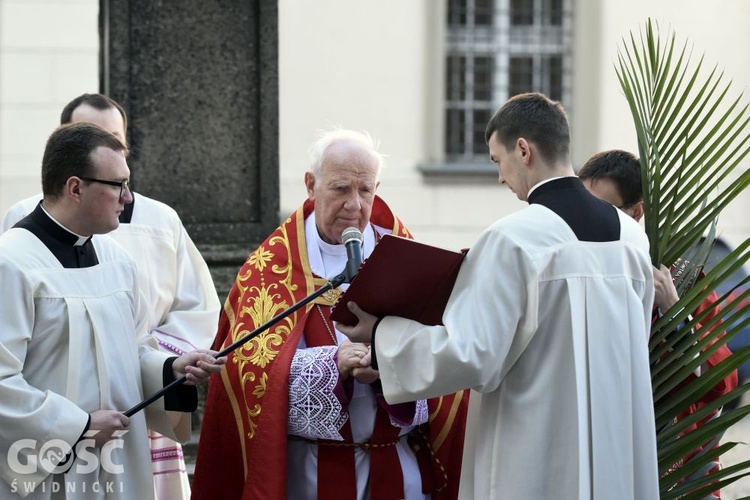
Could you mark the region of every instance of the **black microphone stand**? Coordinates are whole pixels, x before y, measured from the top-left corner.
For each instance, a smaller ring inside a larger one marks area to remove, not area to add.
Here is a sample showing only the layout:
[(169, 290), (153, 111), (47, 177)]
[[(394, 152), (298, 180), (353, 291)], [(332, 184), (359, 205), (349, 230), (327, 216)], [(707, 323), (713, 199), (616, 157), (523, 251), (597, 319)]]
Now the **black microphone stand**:
[[(214, 355), (215, 359), (227, 355), (239, 347), (269, 328), (277, 322), (285, 318), (325, 293), (336, 288), (346, 281), (350, 281), (354, 277), (348, 278), (346, 270), (335, 277), (318, 290), (290, 307), (281, 313), (254, 330), (244, 336)], [(145, 408), (158, 399), (171, 389), (184, 383), (188, 379), (185, 374), (182, 377), (173, 381), (161, 389), (128, 410), (123, 415), (130, 417), (139, 411)]]

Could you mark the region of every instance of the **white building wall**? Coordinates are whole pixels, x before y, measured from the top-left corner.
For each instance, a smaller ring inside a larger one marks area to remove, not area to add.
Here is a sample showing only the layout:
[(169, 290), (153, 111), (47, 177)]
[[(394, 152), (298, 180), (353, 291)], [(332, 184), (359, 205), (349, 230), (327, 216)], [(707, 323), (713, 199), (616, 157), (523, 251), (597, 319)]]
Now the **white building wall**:
[[(315, 131), (335, 124), (354, 129), (366, 129), (381, 139), (381, 148), (389, 157), (380, 192), (420, 240), (452, 248), (469, 246), (483, 228), (492, 221), (524, 206), (507, 188), (495, 185), (492, 179), (444, 179), (424, 178), (416, 166), (441, 159), (442, 143), (443, 35), (445, 0), (386, 0), (375, 2), (364, 0), (329, 0), (322, 2), (279, 0), (280, 43), (280, 163), (282, 216), (294, 210), (305, 197), (302, 181), (307, 147), (315, 138)], [(710, 9), (696, 0), (651, 1), (577, 0), (574, 12), (574, 99), (570, 106), (574, 165), (578, 167), (591, 155), (603, 149), (622, 148), (637, 153), (636, 140), (627, 104), (620, 90), (614, 69), (620, 40), (643, 27), (648, 16), (676, 30), (678, 42), (688, 40), (696, 47), (696, 55), (705, 52), (709, 65), (719, 64), (734, 81), (734, 95), (746, 89), (750, 79), (747, 50), (750, 32), (743, 27), (750, 19), (750, 3), (744, 0), (725, 0)], [(745, 216), (750, 201), (748, 192), (721, 217), (722, 234), (735, 245), (750, 234)]]
[[(367, 130), (378, 138), (388, 158), (380, 193), (420, 240), (454, 249), (471, 245), (481, 230), (494, 220), (524, 206), (507, 188), (497, 185), (494, 178), (425, 178), (416, 166), (441, 160), (442, 143), (443, 47), (446, 0), (320, 0), (279, 0), (280, 150), (281, 216), (286, 216), (306, 198), (302, 179), (307, 163), (307, 149), (319, 131), (335, 125)], [(39, 167), (45, 139), (56, 125), (63, 105), (77, 94), (98, 90), (98, 0), (0, 0), (0, 210), (39, 190)], [(689, 39), (699, 53), (705, 53), (709, 65), (718, 64), (734, 82), (734, 93), (746, 90), (750, 80), (748, 59), (750, 3), (745, 0), (722, 0), (709, 8), (696, 0), (632, 0), (628, 2), (589, 0), (577, 0), (574, 13), (574, 98), (570, 106), (573, 137), (573, 164), (578, 166), (593, 153), (610, 147), (637, 150), (630, 117), (613, 69), (619, 42), (632, 30), (639, 30), (649, 16), (676, 30), (680, 42)], [(723, 233), (734, 245), (749, 235), (750, 192), (727, 211), (721, 221)]]
[(84, 92), (96, 92), (98, 88), (98, 0), (0, 0), (0, 212), (4, 213), (9, 206), (19, 200), (41, 191), (40, 171), (42, 155), (47, 137), (58, 124), (61, 110), (70, 99)]
[(443, 51), (445, 2), (430, 0), (401, 1), (331, 0), (324, 2), (305, 2), (298, 0), (280, 0), (279, 5), (280, 39), (280, 160), (282, 216), (293, 211), (306, 197), (302, 180), (307, 164), (307, 150), (319, 131), (334, 125), (368, 131), (380, 139), (381, 151), (388, 155), (379, 193), (420, 240), (452, 248), (469, 247), (480, 231), (498, 217), (522, 206), (507, 189), (499, 187), (494, 181), (453, 178), (446, 180), (427, 179), (416, 169), (419, 165), (442, 160), (443, 78)]
[[(423, 240), (430, 234), (465, 232), (468, 219), (451, 217), (470, 205), (474, 194), (465, 195), (467, 189), (455, 191), (449, 220), (439, 217), (444, 211), (441, 186), (425, 189), (422, 175), (415, 169), (418, 164), (437, 158), (430, 154), (435, 136), (441, 137), (440, 126), (434, 122), (442, 118), (439, 90), (443, 79), (434, 66), (442, 61), (431, 56), (442, 51), (441, 3), (430, 0), (401, 1), (333, 0), (322, 2), (307, 2), (296, 0), (281, 0), (279, 4), (280, 42), (280, 168), (282, 217), (296, 209), (306, 197), (302, 176), (307, 166), (307, 149), (321, 131), (335, 126), (368, 131), (380, 140), (381, 150), (388, 155), (379, 193), (412, 230)], [(482, 225), (482, 221), (473, 221), (467, 225)]]
[[(750, 2), (743, 0), (723, 0), (709, 4), (698, 0), (630, 0), (625, 2), (610, 0), (580, 0), (575, 14), (584, 17), (585, 23), (579, 17), (576, 62), (577, 66), (576, 81), (583, 90), (576, 97), (576, 111), (586, 110), (573, 119), (574, 149), (574, 164), (580, 166), (586, 159), (597, 151), (616, 148), (629, 150), (637, 154), (637, 142), (629, 109), (620, 89), (614, 68), (618, 48), (631, 31), (637, 36), (649, 17), (658, 23), (663, 34), (671, 28), (676, 35), (677, 46), (682, 47), (686, 41), (693, 52), (693, 60), (698, 61), (701, 55), (705, 55), (704, 71), (716, 67), (725, 73), (724, 83), (733, 82), (728, 95), (732, 100), (744, 92), (743, 105), (750, 104), (750, 98), (747, 94), (750, 86), (750, 31), (746, 28), (750, 20)], [(719, 222), (720, 234), (735, 247), (750, 236), (750, 223), (747, 216), (750, 211), (750, 191), (746, 191), (731, 205), (724, 210)], [(750, 159), (743, 161), (743, 171), (750, 167)], [(579, 135), (593, 138), (589, 143)]]

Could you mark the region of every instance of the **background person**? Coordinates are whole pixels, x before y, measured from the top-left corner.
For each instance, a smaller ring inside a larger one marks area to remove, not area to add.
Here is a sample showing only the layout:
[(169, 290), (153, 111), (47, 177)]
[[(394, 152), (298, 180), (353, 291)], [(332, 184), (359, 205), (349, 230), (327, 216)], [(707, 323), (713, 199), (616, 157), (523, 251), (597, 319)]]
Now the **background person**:
[[(599, 198), (621, 209), (635, 220), (640, 221), (644, 215), (640, 161), (631, 153), (621, 150), (609, 150), (594, 155), (580, 169), (578, 175), (590, 192)], [(652, 323), (668, 312), (679, 299), (670, 270), (662, 264), (658, 269), (654, 267), (655, 296)], [(719, 397), (729, 393), (738, 386), (738, 372), (734, 370), (697, 401), (689, 406), (677, 419), (682, 419), (694, 413)], [(672, 391), (677, 391), (696, 378), (716, 366), (732, 354), (727, 346), (723, 345), (694, 373)], [(694, 317), (707, 310), (711, 312), (701, 320), (705, 324), (720, 311), (718, 296), (714, 290), (693, 313)], [(707, 330), (699, 323), (695, 328), (701, 337), (722, 326), (720, 322)], [(690, 432), (714, 417), (717, 412), (713, 413), (684, 432)], [(675, 465), (680, 466), (703, 448), (699, 448)], [(709, 474), (720, 469), (718, 465), (708, 472)], [(715, 491), (714, 497), (719, 499), (719, 491)], [(703, 349), (710, 348), (715, 341)], [(715, 461), (720, 464), (718, 456)]]

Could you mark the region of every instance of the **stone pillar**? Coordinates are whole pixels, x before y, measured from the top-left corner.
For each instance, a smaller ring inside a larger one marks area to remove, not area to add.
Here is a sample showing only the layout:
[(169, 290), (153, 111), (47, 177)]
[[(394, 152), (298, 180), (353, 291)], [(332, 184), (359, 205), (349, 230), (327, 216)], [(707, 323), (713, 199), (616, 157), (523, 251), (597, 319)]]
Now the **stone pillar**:
[(180, 215), (188, 231), (211, 267), (217, 289), (223, 301), (245, 256), (279, 224), (278, 125), (278, 24), (277, 0), (100, 0), (101, 46), (101, 90), (123, 105), (127, 112), (132, 185), (135, 190), (172, 206)]

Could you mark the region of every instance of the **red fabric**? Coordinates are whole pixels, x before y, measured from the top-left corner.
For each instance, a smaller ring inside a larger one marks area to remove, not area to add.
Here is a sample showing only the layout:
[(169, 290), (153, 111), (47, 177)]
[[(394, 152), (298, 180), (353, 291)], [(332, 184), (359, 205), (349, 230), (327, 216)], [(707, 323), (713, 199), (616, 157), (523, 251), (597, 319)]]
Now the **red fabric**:
[[(355, 451), (353, 447), (332, 446), (318, 445), (318, 479), (317, 490), (319, 499), (331, 498), (342, 499), (356, 499), (357, 495), (356, 478)], [(340, 432), (346, 443), (353, 443), (350, 421), (347, 421)]]
[[(696, 411), (717, 398), (730, 392), (738, 386), (738, 375), (736, 370), (734, 370), (710, 391), (700, 399), (698, 403), (692, 407), (688, 415)], [(718, 301), (718, 296), (714, 290), (695, 311), (693, 316), (697, 316), (705, 311), (709, 311), (707, 315), (697, 327), (697, 331), (701, 333), (701, 338), (721, 327), (722, 321), (720, 320), (712, 327), (703, 331), (702, 323), (706, 324), (721, 311)], [(730, 350), (725, 344), (719, 348), (716, 352), (707, 359), (706, 364), (709, 370), (727, 358), (732, 354)], [(706, 349), (715, 343), (719, 338), (724, 336), (723, 331), (717, 338), (712, 341), (710, 345), (705, 348)], [(691, 375), (687, 382), (694, 379), (695, 375)]]
[[(290, 365), (313, 305), (298, 311), (230, 354), (226, 369), (211, 377), (192, 488), (194, 499), (230, 498), (235, 499), (285, 499), (286, 495), (288, 388)], [(240, 270), (224, 306), (214, 347), (220, 349), (232, 343), (304, 298), (325, 284), (325, 280), (313, 275), (307, 262), (303, 220), (313, 211), (313, 203), (308, 200), (252, 253)], [(468, 405), (468, 391), (428, 401), (430, 421), (423, 431), (431, 436), (436, 459), (432, 467), (441, 478), (434, 483), (443, 489), (432, 498), (457, 498), (466, 412)], [(372, 224), (392, 229), (393, 234), (410, 237), (409, 233), (381, 199), (376, 196), (371, 217)], [(351, 485), (351, 477), (342, 481)]]
[(433, 484), (435, 488), (432, 493), (432, 500), (449, 500), (458, 498), (459, 485), (466, 419), (469, 401), (469, 390), (464, 390), (456, 393), (428, 400), (428, 406), (430, 413), (429, 425), (426, 431), (429, 438), (429, 450), (432, 460)]
[[(717, 398), (730, 392), (738, 386), (738, 377), (737, 370), (734, 370), (694, 404), (677, 416), (677, 422), (696, 412)], [(722, 323), (720, 319), (713, 327), (704, 330), (702, 324), (708, 323), (721, 310), (718, 301), (718, 296), (714, 290), (709, 295), (693, 313), (694, 318), (706, 310), (710, 311), (696, 326), (696, 332), (700, 333), (701, 338), (721, 327)], [(707, 371), (713, 368), (732, 354), (727, 346), (723, 345), (705, 361)], [(710, 415), (685, 430), (682, 435), (688, 434), (706, 422), (717, 413), (713, 411)], [(671, 392), (675, 392), (697, 378), (695, 374), (691, 374)], [(702, 446), (687, 456), (679, 463), (675, 467), (681, 466), (702, 450)], [(706, 350), (725, 334), (723, 332), (703, 349)], [(718, 471), (721, 467), (715, 467), (708, 474)], [(719, 498), (720, 492), (716, 491), (714, 495)], [(714, 461), (720, 461), (717, 456)], [(653, 319), (657, 319), (656, 313)]]
[(398, 439), (400, 429), (391, 425), (389, 415), (382, 405), (377, 405), (376, 420), (373, 435), (371, 441), (372, 446), (369, 451), (371, 460), (370, 489), (370, 500), (391, 500), (404, 498), (404, 491), (403, 474), (396, 447), (393, 443)]

